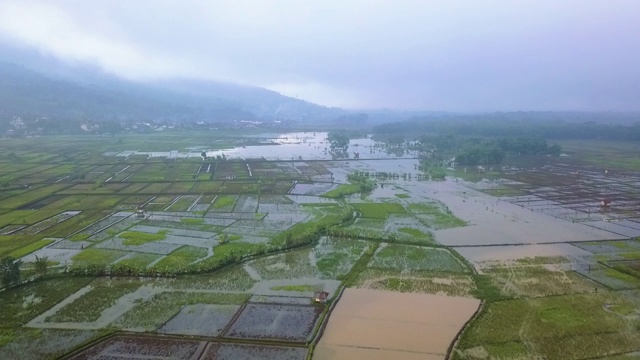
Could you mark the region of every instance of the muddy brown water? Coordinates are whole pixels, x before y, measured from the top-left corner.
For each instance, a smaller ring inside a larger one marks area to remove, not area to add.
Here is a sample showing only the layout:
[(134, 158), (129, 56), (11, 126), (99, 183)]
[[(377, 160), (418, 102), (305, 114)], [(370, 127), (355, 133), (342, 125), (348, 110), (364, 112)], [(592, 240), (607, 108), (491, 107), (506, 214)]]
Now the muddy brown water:
[(332, 313), (325, 331), (314, 352), (314, 360), (343, 359), (441, 359), (445, 358), (448, 348), (461, 328), (477, 309), (480, 303), (477, 299), (424, 294), (403, 293), (362, 289), (347, 289)]

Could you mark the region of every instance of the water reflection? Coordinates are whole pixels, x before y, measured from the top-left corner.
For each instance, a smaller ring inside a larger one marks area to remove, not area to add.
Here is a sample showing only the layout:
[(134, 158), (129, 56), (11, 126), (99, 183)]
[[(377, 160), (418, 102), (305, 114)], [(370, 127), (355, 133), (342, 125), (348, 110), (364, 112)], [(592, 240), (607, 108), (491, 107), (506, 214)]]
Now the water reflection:
[(201, 157), (203, 152), (210, 158), (225, 158), (229, 159), (246, 158), (264, 158), (268, 160), (324, 160), (347, 159), (371, 159), (408, 158), (417, 156), (416, 152), (406, 151), (402, 148), (394, 148), (390, 150), (383, 144), (375, 141), (369, 137), (350, 140), (348, 148), (344, 151), (331, 151), (326, 132), (293, 132), (281, 134), (266, 134), (246, 136), (258, 140), (259, 145), (239, 146), (227, 149), (211, 150), (201, 147), (192, 147), (184, 151), (135, 151), (129, 150), (116, 153), (112, 152), (103, 155), (126, 157), (133, 155), (139, 155), (153, 157), (160, 157), (172, 159)]

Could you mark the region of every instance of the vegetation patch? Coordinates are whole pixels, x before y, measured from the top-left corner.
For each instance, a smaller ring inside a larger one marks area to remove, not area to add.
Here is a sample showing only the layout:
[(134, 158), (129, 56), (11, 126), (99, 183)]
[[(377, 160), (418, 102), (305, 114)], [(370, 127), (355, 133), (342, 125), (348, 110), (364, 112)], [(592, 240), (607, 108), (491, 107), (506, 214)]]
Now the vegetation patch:
[[(514, 343), (528, 343), (526, 358), (545, 357), (549, 358), (576, 359), (593, 356), (598, 356), (635, 350), (640, 335), (634, 328), (638, 325), (637, 321), (626, 319), (605, 309), (604, 304), (622, 301), (617, 296), (603, 293), (596, 294), (557, 296), (533, 299), (511, 300), (488, 303), (480, 316), (462, 336), (458, 352), (462, 359), (474, 359), (480, 348), (488, 356), (497, 357), (500, 353), (518, 348)], [(613, 343), (603, 342), (602, 337)]]
[(179, 248), (165, 257), (153, 266), (154, 268), (161, 269), (171, 269), (178, 270), (183, 269), (198, 260), (207, 256), (208, 250), (204, 248), (186, 245)]
[(407, 271), (391, 269), (368, 268), (358, 274), (354, 287), (371, 289), (415, 293), (440, 294), (445, 294), (448, 296), (471, 296), (475, 288), (473, 278), (469, 275), (428, 271)]
[(528, 266), (524, 267), (496, 267), (483, 270), (490, 277), (495, 286), (502, 290), (505, 296), (512, 297), (538, 297), (556, 295), (588, 293), (594, 292), (598, 287), (602, 292), (603, 288), (597, 284), (572, 271), (565, 271), (559, 270), (553, 271), (541, 266)]
[(342, 198), (346, 196), (358, 193), (361, 191), (360, 186), (355, 184), (341, 184), (337, 187), (327, 192), (322, 195), (323, 197), (332, 198)]
[(72, 258), (74, 266), (104, 266), (108, 265), (112, 263), (123, 256), (127, 254), (127, 252), (118, 250), (113, 250), (93, 248), (88, 248), (79, 253)]
[(421, 247), (408, 245), (390, 244), (386, 244), (374, 256), (369, 266), (373, 268), (394, 269), (409, 271), (416, 270), (449, 271), (452, 272), (469, 272), (469, 269), (446, 249)]
[(316, 289), (316, 285), (283, 285), (281, 286), (274, 286), (270, 288), (271, 290), (278, 291), (302, 292), (312, 292)]
[(141, 285), (139, 281), (135, 280), (106, 280), (100, 279), (90, 283), (94, 288), (88, 292), (67, 305), (45, 320), (48, 322), (92, 322), (97, 320), (104, 310), (114, 305), (119, 298), (138, 289)]
[(417, 215), (419, 219), (424, 220), (428, 226), (440, 229), (466, 226), (466, 222), (454, 216), (448, 208), (442, 204), (438, 203), (420, 203), (418, 204), (411, 204), (407, 207), (411, 212)]
[(18, 287), (9, 291), (0, 292), (0, 302), (3, 306), (3, 310), (0, 314), (0, 328), (15, 328), (23, 325), (75, 292), (87, 285), (94, 278), (82, 277), (72, 277), (70, 278), (61, 278), (39, 281)]
[(163, 255), (144, 253), (135, 253), (130, 256), (122, 260), (117, 262), (115, 266), (120, 267), (126, 267), (130, 268), (134, 270), (142, 270), (146, 268), (150, 264), (154, 261), (161, 257)]
[(202, 224), (204, 223), (204, 219), (200, 218), (181, 218), (180, 221), (187, 224)]
[(360, 203), (356, 204), (351, 204), (355, 209), (360, 212), (362, 217), (372, 219), (385, 220), (388, 218), (388, 214), (383, 205), (384, 204), (372, 203)]
[(43, 239), (13, 251), (8, 255), (15, 258), (20, 258), (53, 243), (56, 240), (50, 239)]
[(203, 293), (198, 293), (178, 291), (170, 291), (157, 294), (148, 301), (140, 303), (121, 317), (114, 325), (123, 328), (146, 330), (154, 330), (160, 327), (170, 319), (174, 317), (185, 305), (206, 304), (241, 304), (248, 300), (249, 294)]
[(118, 235), (120, 238), (124, 239), (122, 244), (127, 246), (134, 245), (132, 246), (141, 245), (150, 242), (164, 240), (169, 232), (169, 230), (161, 230), (154, 234), (150, 233), (135, 231), (128, 231)]

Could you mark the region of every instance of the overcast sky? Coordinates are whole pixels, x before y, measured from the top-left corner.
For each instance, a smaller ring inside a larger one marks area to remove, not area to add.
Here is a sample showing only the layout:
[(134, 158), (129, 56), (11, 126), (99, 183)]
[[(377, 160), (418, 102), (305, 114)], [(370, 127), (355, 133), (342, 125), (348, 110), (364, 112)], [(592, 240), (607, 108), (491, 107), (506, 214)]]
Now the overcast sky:
[(261, 86), (324, 105), (351, 108), (377, 108), (467, 111), (556, 110), (640, 110), (640, 0), (532, 0), (528, 1), (452, 0), (335, 0), (265, 1), (73, 0), (0, 0), (0, 44), (39, 50), (43, 54), (74, 63), (90, 63), (118, 76), (139, 80), (176, 77), (218, 80)]

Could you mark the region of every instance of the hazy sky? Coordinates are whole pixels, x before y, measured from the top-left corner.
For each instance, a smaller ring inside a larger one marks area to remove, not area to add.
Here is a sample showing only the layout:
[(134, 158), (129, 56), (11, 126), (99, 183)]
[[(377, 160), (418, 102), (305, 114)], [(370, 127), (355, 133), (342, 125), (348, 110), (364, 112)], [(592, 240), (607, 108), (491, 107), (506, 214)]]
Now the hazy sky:
[(352, 108), (379, 108), (463, 111), (556, 110), (640, 110), (640, 0), (532, 0), (528, 1), (454, 0), (431, 1), (387, 0), (280, 0), (266, 1), (72, 0), (0, 0), (0, 43), (31, 49), (71, 62), (95, 64), (106, 71), (127, 78), (140, 80), (177, 77), (219, 80), (262, 86), (290, 95), (325, 105)]

